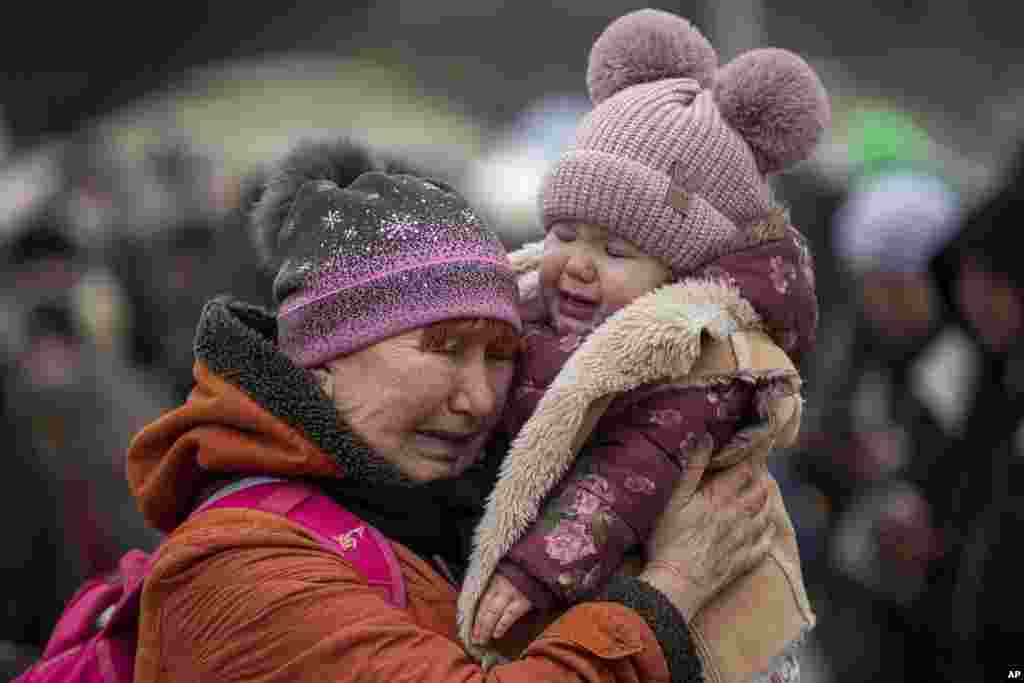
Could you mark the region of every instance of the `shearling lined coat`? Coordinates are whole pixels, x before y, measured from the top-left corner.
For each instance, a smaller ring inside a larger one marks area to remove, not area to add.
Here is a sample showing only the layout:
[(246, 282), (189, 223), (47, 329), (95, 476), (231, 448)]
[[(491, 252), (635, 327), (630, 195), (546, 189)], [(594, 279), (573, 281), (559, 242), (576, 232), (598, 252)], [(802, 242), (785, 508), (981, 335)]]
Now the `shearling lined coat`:
[[(344, 422), (311, 373), (292, 364), (274, 344), (275, 320), (268, 312), (222, 298), (206, 305), (196, 337), (195, 388), (186, 402), (143, 429), (132, 442), (128, 457), (128, 478), (141, 510), (152, 527), (169, 533), (142, 591), (136, 683), (189, 683), (200, 681), (277, 683), (303, 681), (402, 683), (581, 681), (588, 683), (700, 682), (700, 664), (686, 624), (665, 597), (641, 581), (625, 577), (609, 587), (599, 600), (573, 607), (529, 647), (526, 658), (485, 671), (459, 646), (456, 623), (457, 588), (431, 558), (451, 535), (452, 519), (444, 508), (445, 489), (390, 485), (382, 462)], [(283, 517), (246, 509), (214, 509), (184, 520), (204, 494), (227, 479), (256, 474), (304, 479), (313, 483), (384, 533), (392, 542), (406, 587), (407, 605), (400, 609), (342, 558), (323, 549), (310, 534)]]
[[(783, 236), (741, 249), (685, 279), (650, 293), (618, 312), (585, 339), (572, 335), (560, 337), (548, 325), (536, 290), (541, 244), (529, 245), (510, 256), (518, 271), (528, 326), (527, 349), (502, 427), (515, 439), (476, 535), (471, 562), (459, 604), (464, 641), (484, 588), (495, 570), (503, 574), (542, 610), (572, 602), (600, 588), (646, 538), (671, 495), (692, 448), (711, 448), (713, 470), (765, 455), (772, 446), (791, 446), (799, 429), (801, 406), (799, 373), (784, 350), (798, 356), (811, 347), (817, 312), (810, 255), (801, 235), (790, 227)], [(794, 643), (815, 623), (803, 584), (792, 525), (776, 489), (771, 503), (780, 534), (771, 555), (760, 568), (728, 589), (725, 599), (696, 618), (709, 680), (746, 681), (754, 674), (786, 667), (787, 645)], [(475, 650), (486, 662), (495, 653)]]

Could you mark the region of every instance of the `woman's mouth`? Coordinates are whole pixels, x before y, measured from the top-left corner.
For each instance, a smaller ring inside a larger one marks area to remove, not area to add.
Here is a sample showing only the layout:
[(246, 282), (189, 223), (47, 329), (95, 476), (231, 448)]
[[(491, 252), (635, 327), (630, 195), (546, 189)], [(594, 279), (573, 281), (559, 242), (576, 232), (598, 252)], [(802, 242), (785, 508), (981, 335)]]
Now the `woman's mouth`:
[(431, 450), (443, 450), (448, 457), (455, 458), (461, 456), (461, 451), (473, 443), (481, 433), (476, 431), (468, 432), (459, 432), (440, 430), (419, 430), (415, 433), (425, 445), (432, 447)]
[(416, 441), (421, 457), (441, 464), (448, 468), (451, 475), (456, 475), (468, 468), (481, 457), (485, 437), (489, 431), (485, 429), (476, 431), (462, 432), (428, 429), (415, 431)]

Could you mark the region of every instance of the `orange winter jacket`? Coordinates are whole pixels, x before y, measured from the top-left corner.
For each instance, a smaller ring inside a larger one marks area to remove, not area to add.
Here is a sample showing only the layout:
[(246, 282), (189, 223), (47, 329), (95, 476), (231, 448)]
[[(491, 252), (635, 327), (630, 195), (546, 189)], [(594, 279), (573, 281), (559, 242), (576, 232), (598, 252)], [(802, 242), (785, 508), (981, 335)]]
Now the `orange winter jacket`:
[[(406, 584), (408, 607), (395, 608), (344, 559), (323, 549), (306, 531), (281, 517), (253, 510), (214, 509), (184, 520), (213, 478), (257, 474), (311, 479), (350, 476), (359, 466), (338, 455), (346, 438), (322, 417), (333, 409), (308, 372), (298, 370), (273, 350), (272, 321), (264, 312), (224, 300), (214, 300), (203, 313), (196, 344), (195, 389), (185, 403), (140, 431), (129, 448), (128, 477), (140, 507), (150, 524), (169, 533), (143, 589), (136, 683), (330, 681), (379, 683), (473, 681), (575, 681), (628, 683), (643, 681), (700, 680), (684, 623), (658, 594), (631, 578), (627, 596), (575, 606), (532, 642), (522, 659), (484, 671), (458, 645), (456, 622), (457, 589), (433, 565), (397, 542), (393, 544)], [(313, 417), (290, 414), (310, 407)], [(688, 647), (665, 646), (677, 638)]]

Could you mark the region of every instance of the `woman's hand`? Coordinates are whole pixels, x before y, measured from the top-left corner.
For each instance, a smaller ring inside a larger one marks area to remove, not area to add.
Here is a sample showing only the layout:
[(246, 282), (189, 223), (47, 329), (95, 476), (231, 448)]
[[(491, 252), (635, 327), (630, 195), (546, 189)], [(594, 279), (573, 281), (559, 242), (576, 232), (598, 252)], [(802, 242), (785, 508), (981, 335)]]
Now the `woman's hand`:
[(717, 473), (701, 482), (711, 451), (710, 445), (695, 450), (687, 466), (687, 470), (647, 543), (647, 563), (639, 577), (665, 594), (687, 620), (691, 619), (719, 590), (761, 561), (769, 549), (775, 530), (768, 517), (769, 488), (776, 486), (763, 464), (744, 462)]

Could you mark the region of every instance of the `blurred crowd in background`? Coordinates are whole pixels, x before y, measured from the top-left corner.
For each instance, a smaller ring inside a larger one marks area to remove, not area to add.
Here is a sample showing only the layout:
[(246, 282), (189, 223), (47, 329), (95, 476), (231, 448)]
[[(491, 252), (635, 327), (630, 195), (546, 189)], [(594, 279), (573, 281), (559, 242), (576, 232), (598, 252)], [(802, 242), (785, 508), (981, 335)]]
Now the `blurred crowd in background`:
[(537, 8), (494, 0), (431, 3), (382, 0), (371, 3), (298, 3), (292, 9), (198, 9), (180, 12), (155, 44), (144, 39), (165, 17), (141, 17), (117, 61), (89, 61), (87, 45), (112, 39), (106, 17), (64, 22), (74, 55), (59, 62), (45, 51), (8, 61), (0, 101), (0, 429), (7, 447), (0, 495), (6, 543), (0, 561), (0, 674), (12, 675), (36, 654), (68, 596), (85, 577), (110, 569), (124, 550), (159, 543), (136, 511), (123, 476), (124, 451), (134, 431), (186, 397), (191, 386), (192, 336), (203, 303), (223, 292), (269, 307), (271, 274), (262, 269), (247, 230), (247, 214), (272, 163), (297, 141), (345, 135), (462, 190), (501, 234), (509, 250), (541, 237), (535, 202), (540, 178), (588, 107), (584, 81), (586, 50), (610, 19), (643, 5), (658, 6), (691, 18), (728, 56), (751, 47), (780, 43), (803, 54), (822, 76), (833, 100), (833, 127), (815, 159), (777, 181), (777, 196), (814, 247), (821, 316), (817, 354), (803, 367), (807, 400), (801, 444), (771, 461), (797, 528), (807, 581), (820, 620), (804, 651), (804, 681), (969, 681), (1024, 665), (1012, 647), (1024, 634), (1016, 584), (1015, 541), (1024, 538), (1024, 341), (1024, 287), (1014, 239), (1024, 221), (1024, 98), (1019, 44), (998, 13), (958, 2), (865, 3), (865, 9), (791, 1), (722, 0), (716, 3), (557, 2)]

